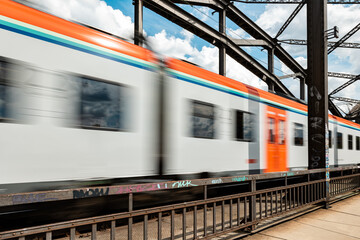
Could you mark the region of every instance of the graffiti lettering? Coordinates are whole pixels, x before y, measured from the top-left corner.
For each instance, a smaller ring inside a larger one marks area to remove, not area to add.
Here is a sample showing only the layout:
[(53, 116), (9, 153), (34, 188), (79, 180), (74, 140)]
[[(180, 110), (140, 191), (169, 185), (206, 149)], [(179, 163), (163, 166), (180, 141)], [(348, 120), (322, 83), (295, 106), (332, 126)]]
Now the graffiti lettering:
[(57, 200), (57, 198), (46, 198), (46, 193), (41, 193), (37, 194), (30, 194), (16, 195), (12, 197), (12, 200), (13, 204), (19, 204), (30, 203), (43, 202), (48, 201)]
[(168, 188), (167, 183), (160, 183), (156, 184), (147, 184), (143, 185), (125, 186), (120, 186), (118, 191), (115, 193), (120, 194), (128, 193), (133, 192), (131, 193), (140, 192), (149, 191), (153, 191), (161, 189), (166, 189)]
[(243, 177), (236, 177), (232, 178), (233, 183), (234, 182), (239, 182), (246, 181), (249, 179), (245, 176)]
[(185, 181), (179, 181), (172, 184), (172, 188), (180, 188), (184, 187), (197, 186), (197, 185), (191, 183), (191, 181), (187, 180)]
[(292, 172), (289, 172), (282, 174), (282, 176), (294, 176), (294, 173)]
[(212, 184), (216, 184), (223, 183), (222, 179), (219, 178), (219, 179), (212, 180), (211, 182)]
[(323, 118), (319, 117), (313, 117), (310, 119), (311, 125), (311, 127), (319, 129), (322, 129)]
[(89, 188), (91, 189), (81, 190), (74, 190), (73, 193), (73, 199), (86, 198), (90, 197), (94, 197), (107, 196), (109, 193), (109, 188), (97, 188), (93, 189)]
[(312, 141), (316, 142), (321, 144), (323, 139), (325, 139), (323, 138), (325, 137), (320, 134), (315, 134), (311, 136)]

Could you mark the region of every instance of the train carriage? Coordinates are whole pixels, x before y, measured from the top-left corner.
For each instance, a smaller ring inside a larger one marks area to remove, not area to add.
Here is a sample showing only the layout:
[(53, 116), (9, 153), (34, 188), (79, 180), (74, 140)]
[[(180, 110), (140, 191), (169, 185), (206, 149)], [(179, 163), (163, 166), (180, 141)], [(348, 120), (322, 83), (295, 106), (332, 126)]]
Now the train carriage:
[[(165, 58), (165, 66), (159, 66), (160, 62), (151, 51), (132, 44), (114, 36), (61, 19), (9, 0), (1, 0), (0, 5), (1, 72), (0, 93), (0, 157), (1, 161), (0, 188), (2, 192), (39, 190), (41, 183), (53, 186), (75, 180), (135, 178), (162, 175), (182, 178), (206, 173), (210, 176), (218, 176), (307, 169), (307, 108), (304, 104), (269, 93), (208, 71), (177, 59)], [(330, 116), (330, 166), (359, 164), (353, 153), (360, 150), (359, 125), (349, 121)], [(17, 190), (8, 190), (17, 185)]]

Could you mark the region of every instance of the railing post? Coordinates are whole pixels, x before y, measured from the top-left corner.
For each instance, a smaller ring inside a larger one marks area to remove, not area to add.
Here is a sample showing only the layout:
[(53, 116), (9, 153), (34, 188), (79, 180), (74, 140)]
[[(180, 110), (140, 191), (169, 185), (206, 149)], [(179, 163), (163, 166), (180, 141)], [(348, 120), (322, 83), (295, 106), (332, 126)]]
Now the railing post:
[(251, 196), (250, 203), (249, 212), (250, 216), (249, 216), (251, 221), (253, 224), (251, 226), (251, 231), (255, 230), (256, 226), (255, 222), (256, 220), (256, 193), (255, 195), (256, 189), (256, 179), (252, 179), (250, 183), (250, 190), (254, 195)]

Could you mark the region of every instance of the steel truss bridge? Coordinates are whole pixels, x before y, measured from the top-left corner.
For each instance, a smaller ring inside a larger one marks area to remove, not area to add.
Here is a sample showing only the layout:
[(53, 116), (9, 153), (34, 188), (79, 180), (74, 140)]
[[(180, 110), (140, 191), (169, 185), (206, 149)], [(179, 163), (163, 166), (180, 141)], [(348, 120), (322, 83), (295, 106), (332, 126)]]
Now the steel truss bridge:
[[(219, 48), (219, 74), (225, 75), (226, 71), (226, 55), (231, 57), (265, 82), (268, 86), (269, 91), (291, 98), (295, 98), (292, 92), (288, 90), (281, 80), (288, 77), (292, 77), (299, 80), (300, 88), (300, 101), (304, 101), (305, 97), (305, 84), (308, 85), (307, 70), (302, 67), (280, 44), (289, 44), (306, 45), (308, 41), (292, 39), (284, 40), (279, 40), (279, 38), (286, 28), (297, 15), (306, 3), (306, 0), (237, 0), (233, 1), (225, 0), (134, 0), (135, 10), (135, 43), (139, 45), (143, 45), (143, 38), (140, 37), (143, 31), (142, 20), (143, 22), (143, 6), (149, 9)], [(286, 21), (274, 38), (264, 31), (234, 4), (234, 2), (260, 4), (299, 4)], [(193, 6), (203, 6), (208, 7), (219, 13), (219, 19), (218, 30), (213, 28), (180, 7), (179, 4), (185, 4)], [(329, 109), (333, 115), (354, 120), (354, 112), (349, 117), (347, 114), (343, 115), (338, 106), (333, 103), (333, 100), (342, 100), (333, 95), (358, 80), (357, 74), (333, 73), (329, 73), (329, 77), (333, 77), (348, 78), (352, 76), (349, 82), (329, 94)], [(338, 41), (328, 43), (328, 55), (339, 47), (352, 48), (356, 49), (360, 47), (360, 43), (351, 43), (345, 42), (360, 29), (360, 24), (358, 24), (348, 33)], [(234, 39), (226, 35), (226, 18), (231, 20), (240, 28), (249, 34), (255, 40), (243, 39)], [(266, 67), (245, 51), (241, 47), (262, 47), (267, 50), (268, 56), (268, 62)], [(293, 72), (293, 74), (284, 76), (277, 76), (274, 72), (274, 57), (276, 57)], [(360, 4), (360, 2), (355, 0), (328, 0), (328, 4)], [(348, 98), (347, 102), (355, 103), (358, 100)], [(328, 37), (334, 37), (335, 33), (327, 32)]]

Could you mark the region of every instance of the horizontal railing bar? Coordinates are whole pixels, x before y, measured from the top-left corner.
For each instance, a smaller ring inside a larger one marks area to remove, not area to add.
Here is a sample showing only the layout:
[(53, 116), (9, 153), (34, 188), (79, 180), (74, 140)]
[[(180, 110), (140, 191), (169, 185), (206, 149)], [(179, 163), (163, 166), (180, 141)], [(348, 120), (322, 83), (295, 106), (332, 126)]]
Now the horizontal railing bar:
[(295, 187), (314, 184), (319, 182), (323, 182), (326, 180), (317, 180), (314, 181), (303, 183), (268, 189), (261, 190), (254, 192), (250, 192), (230, 195), (226, 196), (211, 198), (204, 200), (199, 200), (190, 202), (171, 205), (168, 206), (156, 207), (143, 210), (137, 210), (130, 212), (119, 213), (96, 217), (82, 219), (52, 224), (29, 228), (25, 229), (15, 230), (4, 232), (0, 234), (0, 239), (3, 239), (11, 237), (41, 233), (45, 231), (65, 229), (71, 227), (75, 227), (82, 226), (99, 222), (104, 222), (132, 217), (141, 216), (147, 214), (151, 214), (155, 213), (181, 209), (187, 207), (200, 206), (198, 205), (210, 204), (216, 202), (223, 201), (240, 198), (254, 196), (263, 193), (267, 193), (286, 189), (290, 189)]
[[(56, 201), (92, 197), (96, 197), (100, 194), (93, 194), (96, 193), (101, 193), (102, 195), (119, 195), (123, 194), (156, 191), (172, 189), (176, 189), (192, 187), (210, 185), (229, 183), (235, 183), (245, 182), (253, 180), (260, 180), (298, 176), (306, 175), (316, 173), (322, 173), (326, 171), (326, 169), (315, 169), (311, 170), (303, 170), (287, 172), (267, 173), (251, 175), (244, 175), (228, 177), (201, 179), (196, 179), (176, 181), (171, 181), (151, 183), (124, 185), (100, 186), (90, 186), (79, 188), (44, 191), (29, 192), (23, 193), (0, 194), (0, 206), (18, 205), (30, 203)], [(360, 166), (349, 166), (347, 167), (340, 167), (328, 170), (331, 172), (351, 170), (360, 169)]]

